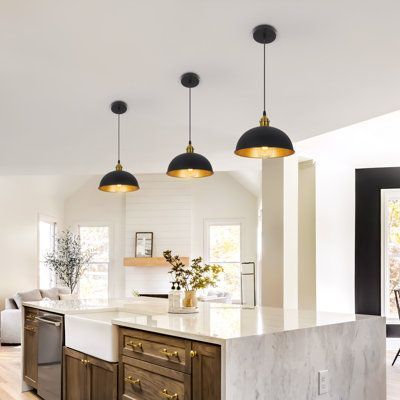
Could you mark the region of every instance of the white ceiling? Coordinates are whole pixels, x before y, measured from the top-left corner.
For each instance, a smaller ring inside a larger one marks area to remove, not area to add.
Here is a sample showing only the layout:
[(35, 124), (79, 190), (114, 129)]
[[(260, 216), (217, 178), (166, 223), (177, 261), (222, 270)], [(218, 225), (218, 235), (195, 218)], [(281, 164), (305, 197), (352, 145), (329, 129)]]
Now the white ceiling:
[(190, 69), (200, 74), (202, 84), (193, 91), (193, 138), (195, 149), (209, 158), (216, 170), (235, 170), (259, 168), (259, 161), (234, 157), (233, 152), (237, 139), (246, 129), (257, 125), (261, 110), (261, 76), (262, 46), (252, 41), (250, 30), (259, 23), (271, 23), (278, 29), (278, 40), (268, 48), (268, 112), (273, 125), (283, 129), (296, 141), (400, 109), (400, 2), (396, 0), (305, 0), (301, 1), (269, 0), (139, 0), (2, 0), (0, 16), (0, 174), (16, 173), (27, 174), (100, 174), (112, 169), (116, 161), (116, 120), (108, 106), (115, 99), (127, 100), (129, 109), (122, 119), (122, 164), (133, 173), (160, 172), (165, 170), (171, 158), (185, 149), (187, 130), (187, 89), (180, 87), (179, 76)]

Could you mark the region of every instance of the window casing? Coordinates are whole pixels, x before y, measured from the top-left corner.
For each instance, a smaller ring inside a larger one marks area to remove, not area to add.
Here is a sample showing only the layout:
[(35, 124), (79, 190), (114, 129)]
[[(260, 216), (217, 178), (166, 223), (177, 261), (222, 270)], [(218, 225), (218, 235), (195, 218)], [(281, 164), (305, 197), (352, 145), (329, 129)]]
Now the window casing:
[(243, 248), (243, 224), (242, 220), (236, 219), (226, 219), (222, 220), (205, 220), (205, 258), (207, 263), (221, 265), (224, 269), (216, 289), (228, 292), (230, 293), (234, 302), (240, 302), (240, 276)]
[(381, 236), (382, 240), (381, 249), (381, 259), (382, 273), (381, 277), (382, 285), (382, 315), (388, 318), (394, 318), (398, 319), (398, 314), (393, 289), (400, 289), (400, 189), (384, 189), (381, 193)]
[(92, 298), (108, 298), (109, 288), (110, 250), (110, 227), (105, 225), (79, 225), (79, 233), (81, 242), (81, 246), (83, 251), (90, 249), (94, 251), (94, 255), (92, 260), (79, 282), (79, 297), (85, 299)]
[(56, 280), (54, 272), (47, 267), (45, 263), (45, 258), (48, 253), (54, 251), (55, 247), (55, 238), (57, 226), (56, 220), (53, 218), (40, 215), (38, 222), (38, 249), (39, 259), (38, 284), (39, 288), (43, 289), (47, 289), (52, 287), (56, 285)]

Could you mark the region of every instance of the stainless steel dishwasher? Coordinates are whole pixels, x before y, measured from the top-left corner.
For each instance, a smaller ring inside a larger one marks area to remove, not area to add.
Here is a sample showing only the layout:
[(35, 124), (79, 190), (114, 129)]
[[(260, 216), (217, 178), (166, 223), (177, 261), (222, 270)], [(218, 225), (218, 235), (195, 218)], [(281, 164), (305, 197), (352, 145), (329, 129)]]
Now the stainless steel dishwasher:
[(64, 325), (63, 316), (57, 314), (41, 311), (36, 318), (38, 322), (38, 387), (37, 392), (39, 396), (46, 400), (61, 400), (62, 396), (62, 354), (64, 334)]

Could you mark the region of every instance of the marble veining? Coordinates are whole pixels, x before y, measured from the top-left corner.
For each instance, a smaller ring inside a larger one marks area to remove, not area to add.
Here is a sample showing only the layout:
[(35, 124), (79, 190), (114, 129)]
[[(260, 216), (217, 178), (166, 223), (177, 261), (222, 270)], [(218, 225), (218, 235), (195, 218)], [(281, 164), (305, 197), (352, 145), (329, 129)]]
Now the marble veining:
[[(264, 400), (312, 400), (317, 399), (328, 400), (386, 400), (385, 339), (385, 318), (371, 319), (277, 333), (258, 337), (229, 340), (226, 344), (226, 399), (233, 400), (257, 399)], [(318, 396), (318, 372), (322, 370), (329, 370), (330, 389), (328, 394)]]
[(128, 313), (129, 317), (114, 319), (110, 322), (117, 325), (162, 333), (177, 334), (181, 337), (214, 339), (218, 342), (237, 338), (255, 336), (308, 328), (376, 318), (372, 316), (319, 312), (307, 310), (290, 310), (268, 307), (257, 307), (253, 309), (243, 309), (240, 305), (215, 303), (200, 303), (200, 312), (196, 314), (168, 314), (168, 300), (151, 298), (140, 298), (136, 299), (82, 300), (75, 300), (26, 302), (25, 305), (63, 314), (72, 314), (92, 312), (115, 311), (120, 311)]
[[(105, 313), (94, 318), (106, 323), (213, 343), (220, 344), (222, 352), (222, 400), (382, 400), (386, 399), (385, 343), (386, 325), (383, 317), (326, 313), (302, 310), (289, 310), (259, 306), (254, 309), (242, 309), (239, 305), (202, 303), (198, 314), (177, 315), (167, 313), (168, 301), (161, 299), (138, 298), (134, 299), (100, 300), (77, 300), (26, 302), (24, 305), (62, 314), (98, 313), (106, 311), (120, 311), (120, 315), (115, 319), (116, 313)], [(328, 370), (330, 378), (329, 394), (318, 396), (318, 372), (322, 370)]]

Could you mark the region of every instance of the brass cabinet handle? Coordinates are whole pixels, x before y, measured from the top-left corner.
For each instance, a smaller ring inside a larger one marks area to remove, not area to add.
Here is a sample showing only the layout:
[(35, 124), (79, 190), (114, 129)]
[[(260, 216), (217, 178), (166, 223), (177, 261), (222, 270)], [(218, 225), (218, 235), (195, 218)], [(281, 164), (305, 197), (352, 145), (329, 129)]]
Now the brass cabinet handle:
[(133, 377), (131, 376), (127, 376), (129, 377), (124, 378), (124, 381), (133, 385), (140, 385), (140, 379), (133, 379)]
[(197, 351), (193, 350), (190, 351), (190, 356), (191, 358), (195, 358), (197, 355)]
[(179, 400), (178, 395), (177, 393), (173, 394), (174, 395), (168, 394), (168, 393), (167, 389), (164, 389), (160, 394), (162, 397), (170, 400)]
[(30, 332), (36, 332), (36, 329), (34, 327), (26, 326), (25, 325), (25, 330), (29, 331)]
[(170, 352), (165, 348), (160, 350), (160, 353), (164, 355), (168, 358), (172, 357), (176, 357), (179, 358), (178, 351)]
[(85, 366), (86, 366), (91, 363), (90, 362), (90, 361), (86, 359), (81, 359), (81, 363)]
[(143, 351), (142, 343), (141, 342), (135, 343), (134, 341), (130, 341), (127, 343), (129, 347), (130, 345), (134, 350), (139, 349), (142, 351)]

